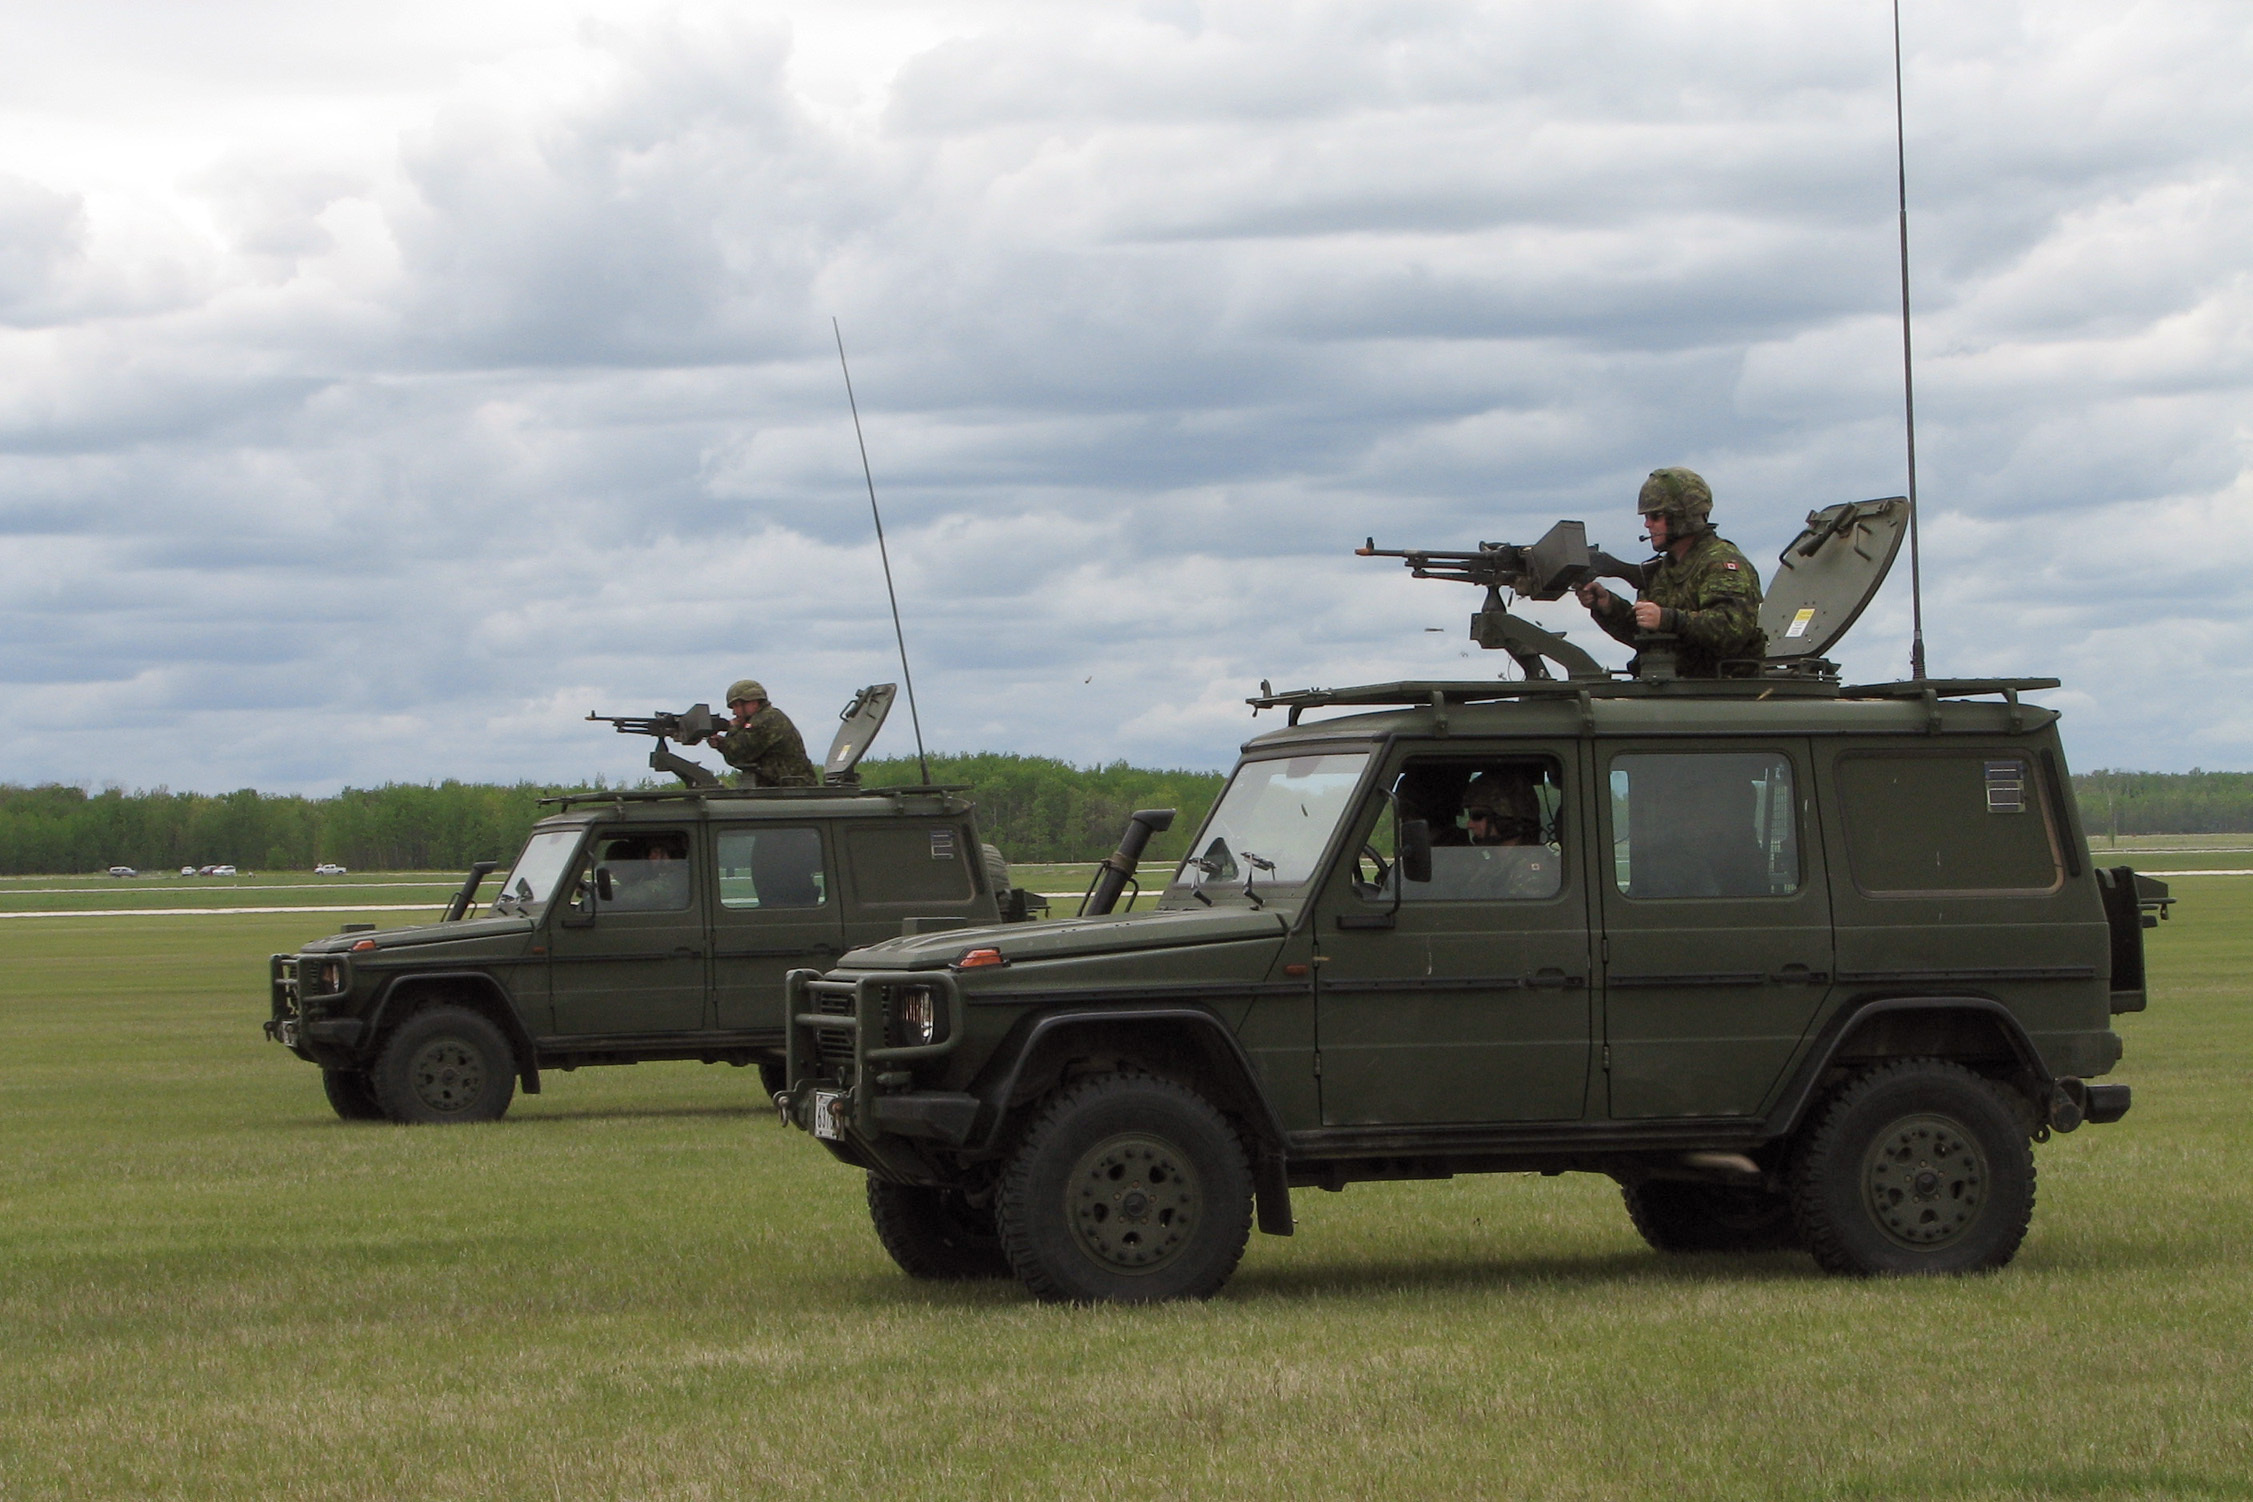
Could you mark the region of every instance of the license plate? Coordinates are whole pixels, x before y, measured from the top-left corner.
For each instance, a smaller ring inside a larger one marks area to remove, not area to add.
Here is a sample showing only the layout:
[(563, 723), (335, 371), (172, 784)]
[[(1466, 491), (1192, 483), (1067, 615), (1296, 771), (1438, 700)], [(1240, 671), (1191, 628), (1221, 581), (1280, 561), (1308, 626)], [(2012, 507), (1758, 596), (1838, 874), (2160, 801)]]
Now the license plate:
[(813, 1095), (810, 1116), (813, 1135), (818, 1139), (839, 1140), (844, 1136), (836, 1113), (844, 1098), (841, 1094), (834, 1092), (817, 1092)]
[(286, 1048), (294, 1048), (297, 1042), (298, 1026), (297, 1018), (288, 1018), (280, 1021), (276, 1031), (277, 1040)]

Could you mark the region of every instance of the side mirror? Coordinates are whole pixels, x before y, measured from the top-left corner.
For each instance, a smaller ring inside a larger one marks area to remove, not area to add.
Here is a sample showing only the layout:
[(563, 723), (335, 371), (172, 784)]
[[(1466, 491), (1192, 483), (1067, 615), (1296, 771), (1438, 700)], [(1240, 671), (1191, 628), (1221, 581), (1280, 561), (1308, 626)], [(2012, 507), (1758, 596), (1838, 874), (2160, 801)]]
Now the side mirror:
[(571, 900), (561, 914), (560, 921), (563, 927), (581, 928), (593, 926), (595, 919), (595, 905), (596, 879), (583, 874), (579, 879)]
[(1432, 843), (1429, 823), (1422, 819), (1401, 820), (1398, 830), (1398, 868), (1404, 880), (1428, 884), (1432, 878)]
[(601, 902), (608, 903), (614, 901), (615, 897), (612, 875), (607, 866), (597, 866), (594, 873), (594, 889)]

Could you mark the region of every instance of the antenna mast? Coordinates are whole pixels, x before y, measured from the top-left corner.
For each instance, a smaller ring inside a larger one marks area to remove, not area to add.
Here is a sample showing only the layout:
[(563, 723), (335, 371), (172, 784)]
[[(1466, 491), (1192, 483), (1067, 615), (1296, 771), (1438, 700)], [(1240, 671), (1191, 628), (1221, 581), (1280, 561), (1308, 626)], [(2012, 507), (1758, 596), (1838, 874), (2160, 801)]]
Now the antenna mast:
[(1921, 607), (1921, 561), (1919, 545), (1919, 510), (1915, 440), (1911, 328), (1908, 218), (1906, 207), (1905, 149), (1900, 16), (1900, 0), (1892, 0), (1896, 98), (1898, 217), (1904, 386), (1912, 595), (1912, 637), (1910, 676), (1917, 681), (1927, 677)]
[(904, 638), (873, 479), (847, 363), (838, 320), (833, 315), (832, 322), (864, 472), (895, 631), (917, 747), (919, 766), (923, 783), (928, 785), (931, 779), (917, 711), (915, 694)]

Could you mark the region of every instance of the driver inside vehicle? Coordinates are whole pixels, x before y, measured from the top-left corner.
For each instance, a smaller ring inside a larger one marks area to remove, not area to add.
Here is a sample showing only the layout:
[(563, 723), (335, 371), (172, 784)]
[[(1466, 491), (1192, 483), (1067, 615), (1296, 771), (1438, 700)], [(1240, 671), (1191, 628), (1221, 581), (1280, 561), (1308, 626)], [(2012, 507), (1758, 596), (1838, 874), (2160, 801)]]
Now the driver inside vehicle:
[(610, 875), (611, 894), (603, 905), (613, 911), (668, 911), (686, 908), (690, 901), (686, 835), (667, 833), (612, 841), (601, 865)]
[(1499, 766), (1474, 775), (1462, 796), (1467, 845), (1434, 851), (1434, 897), (1462, 900), (1522, 900), (1551, 897), (1559, 890), (1560, 861), (1543, 841), (1544, 828), (1539, 797), (1525, 769)]

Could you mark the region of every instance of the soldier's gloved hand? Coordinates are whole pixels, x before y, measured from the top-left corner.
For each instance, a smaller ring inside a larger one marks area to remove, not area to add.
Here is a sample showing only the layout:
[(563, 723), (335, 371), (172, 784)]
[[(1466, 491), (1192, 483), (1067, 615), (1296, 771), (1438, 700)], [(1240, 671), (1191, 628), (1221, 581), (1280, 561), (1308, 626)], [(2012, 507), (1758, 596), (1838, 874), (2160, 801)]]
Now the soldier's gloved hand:
[(1622, 601), (1603, 585), (1592, 581), (1575, 587), (1575, 593), (1580, 602), (1594, 615), (1610, 614)]
[(1651, 631), (1660, 629), (1665, 607), (1650, 601), (1640, 601), (1633, 606), (1633, 614), (1636, 625), (1642, 630)]

